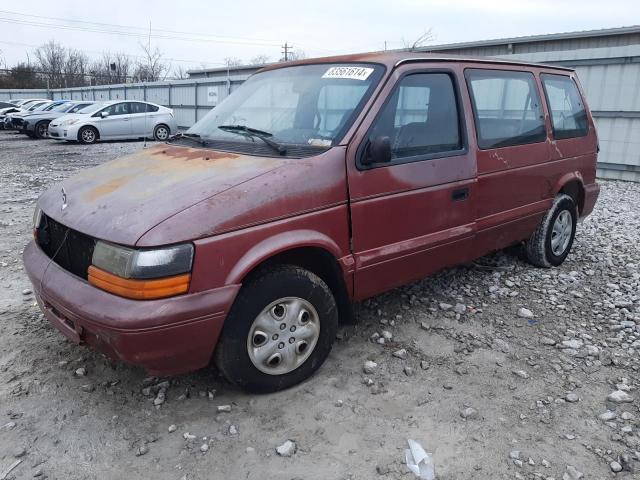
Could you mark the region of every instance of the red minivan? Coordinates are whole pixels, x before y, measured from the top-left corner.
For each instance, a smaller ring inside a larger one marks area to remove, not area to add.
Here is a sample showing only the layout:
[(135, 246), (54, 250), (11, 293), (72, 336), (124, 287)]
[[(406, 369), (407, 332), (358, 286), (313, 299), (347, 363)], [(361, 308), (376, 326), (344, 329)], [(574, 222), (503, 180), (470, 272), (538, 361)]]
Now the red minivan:
[(573, 69), (487, 59), (396, 53), (380, 53), (307, 60), (270, 66), (257, 73), (186, 132), (159, 145), (82, 172), (42, 194), (34, 215), (34, 240), (25, 248), (24, 263), (46, 318), (68, 338), (158, 375), (177, 374), (205, 367), (213, 360), (230, 381), (250, 391), (265, 392), (286, 388), (308, 378), (328, 357), (340, 321), (350, 320), (352, 303), (508, 246), (522, 243), (527, 258), (537, 267), (559, 266), (570, 252), (578, 219), (591, 213), (600, 189), (595, 181), (598, 146), (595, 128)]

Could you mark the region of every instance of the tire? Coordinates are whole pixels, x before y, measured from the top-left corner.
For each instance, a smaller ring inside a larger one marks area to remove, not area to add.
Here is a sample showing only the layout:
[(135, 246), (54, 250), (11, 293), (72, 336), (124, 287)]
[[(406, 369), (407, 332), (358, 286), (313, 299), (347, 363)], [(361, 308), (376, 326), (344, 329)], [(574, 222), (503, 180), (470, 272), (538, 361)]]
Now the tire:
[[(230, 382), (250, 392), (259, 393), (275, 392), (295, 385), (310, 377), (325, 361), (332, 347), (338, 329), (338, 311), (335, 299), (326, 283), (316, 275), (304, 269), (290, 265), (280, 265), (259, 272), (242, 287), (225, 322), (219, 343), (215, 353), (215, 361), (219, 369)], [(296, 331), (303, 335), (296, 338)]]
[(48, 126), (49, 122), (47, 121), (41, 121), (37, 123), (36, 123), (34, 127), (33, 136), (36, 138), (41, 139), (46, 137), (47, 135)]
[(157, 141), (166, 141), (170, 136), (170, 128), (166, 125), (162, 124), (158, 124), (154, 129), (153, 134), (153, 138)]
[(576, 205), (573, 199), (565, 194), (559, 194), (555, 199), (550, 209), (543, 218), (530, 239), (526, 242), (524, 250), (526, 259), (533, 265), (544, 268), (561, 265), (569, 253), (575, 237), (578, 215)]
[(98, 134), (97, 130), (93, 127), (89, 126), (85, 126), (80, 129), (78, 133), (78, 142), (85, 144), (92, 144), (96, 142), (98, 138)]

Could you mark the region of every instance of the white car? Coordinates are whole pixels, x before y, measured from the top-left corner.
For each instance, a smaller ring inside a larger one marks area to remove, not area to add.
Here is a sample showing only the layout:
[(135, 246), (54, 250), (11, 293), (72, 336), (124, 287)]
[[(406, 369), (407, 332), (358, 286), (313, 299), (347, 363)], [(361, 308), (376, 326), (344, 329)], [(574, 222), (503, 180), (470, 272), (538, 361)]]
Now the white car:
[(167, 140), (171, 135), (177, 133), (177, 125), (171, 109), (147, 102), (137, 101), (110, 101), (92, 105), (75, 114), (65, 115), (54, 120), (49, 124), (48, 131), (49, 137), (57, 140), (76, 141), (86, 144), (94, 143), (99, 140), (131, 139), (140, 138), (153, 138), (159, 141)]
[(63, 101), (51, 108), (40, 111), (31, 112), (23, 117), (23, 121), (21, 125), (21, 132), (32, 138), (40, 139), (46, 137), (49, 123), (53, 120), (62, 116), (78, 112), (95, 103), (91, 101)]
[(34, 99), (32, 100), (26, 100), (19, 105), (17, 105), (14, 107), (10, 107), (0, 110), (0, 129), (7, 129), (11, 128), (11, 115), (16, 114), (33, 111), (39, 108), (43, 108), (52, 101), (48, 100), (38, 100)]

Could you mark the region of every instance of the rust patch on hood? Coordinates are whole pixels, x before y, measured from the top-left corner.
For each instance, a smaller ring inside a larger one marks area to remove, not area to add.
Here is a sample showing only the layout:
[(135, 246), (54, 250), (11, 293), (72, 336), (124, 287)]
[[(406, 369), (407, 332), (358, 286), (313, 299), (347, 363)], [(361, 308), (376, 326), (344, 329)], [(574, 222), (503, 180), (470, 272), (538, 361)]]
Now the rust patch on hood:
[(48, 215), (63, 224), (94, 237), (131, 246), (148, 230), (173, 215), (207, 199), (280, 167), (287, 163), (288, 159), (254, 156), (178, 146), (159, 145), (110, 161), (91, 169), (81, 171), (62, 183), (68, 195), (68, 207), (61, 211), (60, 186), (52, 187), (42, 195), (39, 204)]
[(182, 158), (186, 160), (200, 159), (207, 160), (232, 159), (238, 158), (241, 155), (226, 152), (222, 152), (210, 150), (203, 150), (188, 148), (183, 147), (185, 146), (166, 146), (164, 147), (154, 147), (154, 151), (150, 152), (154, 155), (164, 155), (176, 158)]
[(85, 198), (92, 201), (97, 199), (103, 196), (113, 192), (127, 183), (131, 180), (130, 177), (121, 177), (110, 180), (106, 183), (101, 185), (94, 188), (89, 192), (87, 194)]

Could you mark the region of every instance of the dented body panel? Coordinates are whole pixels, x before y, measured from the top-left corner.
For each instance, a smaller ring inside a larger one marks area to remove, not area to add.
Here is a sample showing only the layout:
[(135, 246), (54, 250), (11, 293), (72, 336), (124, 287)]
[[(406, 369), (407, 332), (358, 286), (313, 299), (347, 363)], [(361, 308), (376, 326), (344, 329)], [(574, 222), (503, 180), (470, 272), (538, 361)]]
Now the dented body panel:
[[(540, 98), (545, 98), (540, 73), (562, 74), (575, 79), (575, 73), (569, 69), (488, 60), (393, 53), (328, 58), (325, 62), (371, 62), (383, 64), (387, 71), (339, 142), (322, 153), (302, 158), (250, 155), (189, 146), (159, 145), (81, 173), (44, 193), (37, 204), (49, 218), (93, 238), (137, 248), (149, 248), (191, 241), (195, 252), (188, 295), (153, 301), (126, 300), (99, 290), (54, 264), (33, 241), (24, 252), (25, 265), (46, 316), (59, 330), (76, 342), (87, 343), (113, 357), (142, 366), (154, 374), (186, 372), (207, 365), (227, 315), (247, 275), (279, 255), (296, 250), (312, 249), (326, 253), (334, 262), (347, 300), (359, 300), (424, 277), (442, 268), (470, 260), (529, 238), (559, 192), (573, 192), (581, 217), (591, 213), (600, 189), (595, 181), (597, 142), (594, 123), (588, 110), (588, 134), (579, 138), (555, 139), (546, 101), (542, 106), (546, 139), (528, 144), (481, 150), (478, 146), (472, 99), (465, 79), (465, 69), (494, 69), (532, 72)], [(454, 78), (464, 147), (454, 155), (364, 169), (358, 160), (369, 130), (400, 80), (410, 73), (440, 71)], [(61, 188), (66, 194), (67, 207), (62, 208)], [(295, 64), (320, 63), (324, 60), (304, 60)]]

